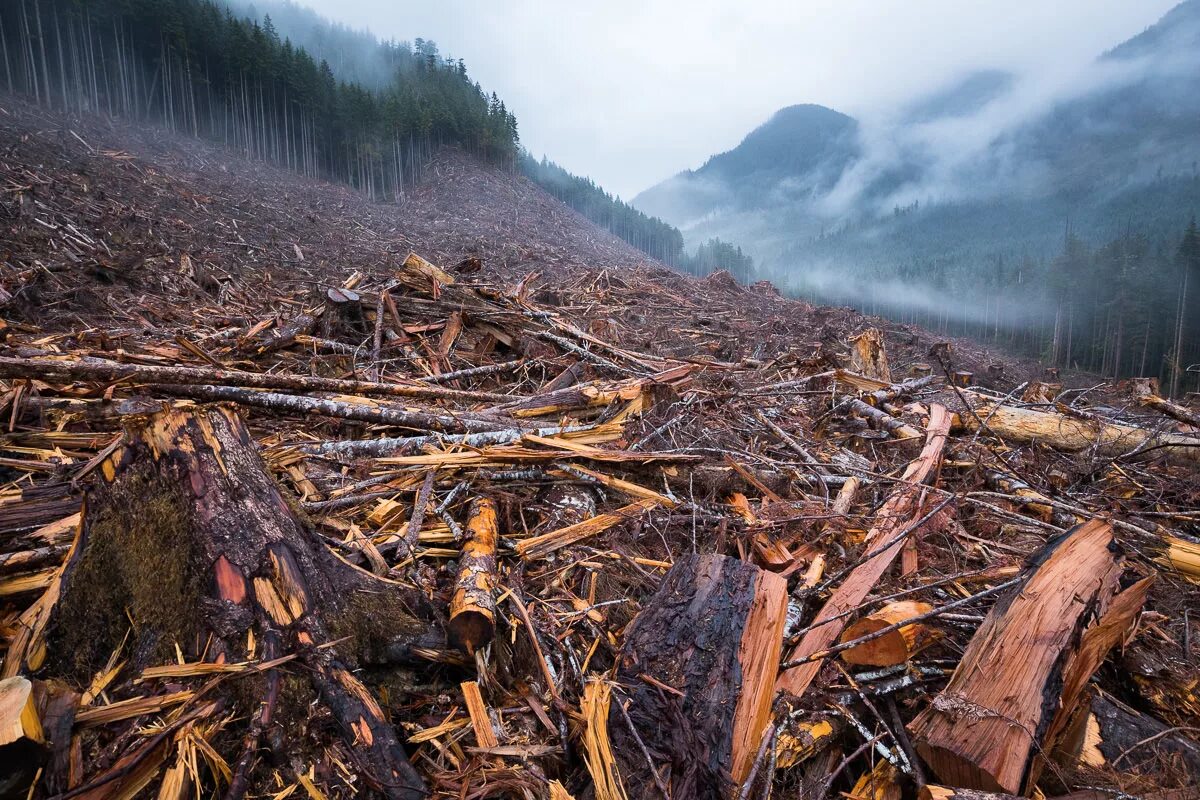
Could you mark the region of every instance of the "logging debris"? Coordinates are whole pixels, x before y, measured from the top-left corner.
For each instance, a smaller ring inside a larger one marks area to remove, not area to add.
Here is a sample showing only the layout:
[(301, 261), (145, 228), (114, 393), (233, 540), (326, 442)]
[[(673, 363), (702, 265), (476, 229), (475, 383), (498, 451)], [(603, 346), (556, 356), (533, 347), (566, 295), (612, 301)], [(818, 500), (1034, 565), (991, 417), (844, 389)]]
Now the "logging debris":
[[(62, 264), (39, 272), (26, 233), (10, 237), (0, 379), (0, 765), (0, 794), (24, 797), (306, 797), (735, 798), (799, 796), (819, 798), (1194, 797), (1200, 707), (1195, 628), (1200, 591), (1200, 443), (1193, 410), (1150, 391), (1061, 378), (1035, 385), (1028, 370), (944, 342), (930, 354), (843, 310), (802, 308), (763, 287), (731, 288), (724, 277), (695, 281), (652, 267), (528, 273), (516, 251), (482, 268), (454, 269), (465, 254), (388, 252), (370, 236), (350, 262), (373, 268), (338, 272), (306, 242), (293, 280), (215, 273), (183, 252), (153, 257), (176, 277), (154, 287), (132, 266), (111, 295), (64, 281)], [(18, 212), (40, 218), (38, 248), (87, 261), (89, 206), (47, 193)], [(94, 199), (97, 218), (125, 218), (113, 199)]]

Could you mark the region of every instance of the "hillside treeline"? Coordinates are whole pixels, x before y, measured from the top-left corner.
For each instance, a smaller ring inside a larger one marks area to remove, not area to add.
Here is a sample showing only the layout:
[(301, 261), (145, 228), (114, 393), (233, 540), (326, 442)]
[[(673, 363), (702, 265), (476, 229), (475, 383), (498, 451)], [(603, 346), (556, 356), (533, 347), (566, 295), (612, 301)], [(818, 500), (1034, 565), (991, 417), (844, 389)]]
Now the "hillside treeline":
[(1047, 365), (1091, 371), (1106, 377), (1157, 376), (1172, 395), (1200, 390), (1200, 235), (1194, 217), (1184, 230), (1158, 235), (1130, 229), (1105, 241), (1090, 241), (1072, 232), (1065, 233), (1059, 252), (1052, 258), (995, 258), (985, 269), (948, 257), (870, 268), (842, 269), (815, 281), (816, 272), (792, 276), (791, 290), (820, 302), (843, 302), (877, 314), (949, 334), (967, 336), (1041, 358)]
[(269, 161), (310, 176), (345, 182), (379, 199), (399, 197), (435, 145), (453, 143), (495, 162), (511, 163), (517, 152), (516, 119), (495, 95), (488, 96), (468, 76), (464, 62), (444, 59), (432, 42), (376, 43), (378, 60), (391, 66), (388, 80), (371, 87), (341, 80), (329, 65), (277, 33), (269, 18), (248, 20), (209, 0), (9, 0), (0, 4), (0, 68), (8, 90), (26, 94), (45, 106), (72, 112), (97, 112), (159, 123), (170, 129), (219, 141), (254, 158)]
[(524, 174), (555, 197), (595, 223), (653, 258), (697, 276), (704, 276), (718, 270), (728, 270), (739, 282), (748, 283), (754, 279), (753, 259), (742, 252), (741, 248), (715, 238), (699, 245), (694, 253), (689, 254), (685, 249), (683, 236), (678, 229), (656, 217), (649, 216), (607, 192), (589, 178), (575, 175), (544, 157), (539, 161), (523, 150), (519, 163)]

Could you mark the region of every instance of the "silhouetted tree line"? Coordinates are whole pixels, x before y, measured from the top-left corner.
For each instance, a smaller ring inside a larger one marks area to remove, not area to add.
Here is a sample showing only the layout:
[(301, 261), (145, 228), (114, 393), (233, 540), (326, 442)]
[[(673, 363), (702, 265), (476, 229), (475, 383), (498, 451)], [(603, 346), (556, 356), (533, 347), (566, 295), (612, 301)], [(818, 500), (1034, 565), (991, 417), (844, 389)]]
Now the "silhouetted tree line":
[(391, 66), (391, 78), (371, 88), (340, 80), (328, 64), (278, 35), (269, 17), (260, 22), (240, 17), (210, 0), (5, 0), (0, 6), (0, 68), (8, 91), (25, 93), (44, 106), (75, 112), (99, 112), (161, 123), (172, 130), (217, 140), (254, 158), (269, 161), (304, 174), (348, 183), (375, 198), (399, 198), (435, 145), (454, 143), (494, 162), (512, 164), (519, 144), (516, 120), (494, 93), (488, 97), (468, 76), (464, 62), (443, 59), (434, 43), (418, 39), (415, 44), (374, 42), (380, 61)]
[(1093, 245), (1068, 230), (1057, 255), (1046, 259), (995, 257), (986, 269), (952, 256), (918, 260), (902, 265), (840, 271), (835, 281), (799, 290), (818, 302), (848, 302), (863, 310), (952, 335), (964, 335), (1039, 357), (1048, 365), (1086, 370), (1108, 377), (1157, 376), (1171, 395), (1200, 390), (1200, 234), (1194, 217), (1184, 230), (1171, 235), (1153, 235), (1129, 229), (1109, 241)]
[(589, 178), (575, 175), (544, 157), (539, 161), (526, 151), (522, 151), (519, 163), (524, 174), (552, 195), (598, 225), (650, 256), (693, 275), (703, 276), (722, 269), (727, 270), (741, 283), (749, 283), (754, 277), (754, 261), (739, 248), (716, 238), (698, 246), (695, 254), (687, 254), (683, 237), (678, 229), (658, 218), (647, 215), (607, 192)]

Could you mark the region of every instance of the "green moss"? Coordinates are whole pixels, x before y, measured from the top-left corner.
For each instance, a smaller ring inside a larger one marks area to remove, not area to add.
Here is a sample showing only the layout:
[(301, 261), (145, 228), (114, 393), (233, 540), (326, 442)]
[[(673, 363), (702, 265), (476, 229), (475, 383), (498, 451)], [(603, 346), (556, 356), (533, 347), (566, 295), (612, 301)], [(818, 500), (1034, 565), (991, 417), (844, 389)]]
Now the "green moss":
[(186, 647), (197, 630), (203, 579), (199, 571), (200, 558), (190, 531), (190, 503), (180, 489), (156, 477), (135, 473), (125, 474), (118, 485), (108, 485), (89, 501), (86, 544), (73, 571), (68, 575), (51, 634), (50, 656), (62, 673), (73, 675), (81, 682), (89, 679), (106, 661), (133, 625), (131, 656), (140, 664), (172, 657), (176, 641)]
[(363, 663), (379, 663), (388, 644), (413, 632), (413, 618), (411, 612), (397, 592), (382, 589), (378, 591), (358, 590), (340, 598), (337, 609), (329, 609), (324, 618), (331, 640), (350, 639), (336, 648), (344, 659), (357, 665)]

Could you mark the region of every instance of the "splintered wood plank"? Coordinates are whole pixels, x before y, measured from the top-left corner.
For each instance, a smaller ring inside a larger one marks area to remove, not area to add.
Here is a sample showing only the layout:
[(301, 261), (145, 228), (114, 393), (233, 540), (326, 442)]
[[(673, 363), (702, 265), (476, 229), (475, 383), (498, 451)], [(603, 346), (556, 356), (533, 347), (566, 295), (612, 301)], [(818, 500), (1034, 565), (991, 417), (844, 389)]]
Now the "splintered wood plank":
[(496, 747), (499, 743), (492, 728), (486, 705), (483, 699), (477, 681), (467, 681), (460, 684), (476, 739), (477, 745), (482, 748)]
[(646, 511), (659, 505), (656, 500), (640, 500), (620, 508), (613, 512), (599, 515), (569, 526), (518, 542), (516, 546), (517, 551), (523, 558), (531, 560), (543, 558), (560, 549), (601, 533), (621, 523), (635, 518)]
[[(901, 551), (907, 538), (897, 535), (919, 517), (921, 493), (919, 485), (933, 473), (939, 464), (950, 427), (950, 415), (944, 407), (932, 404), (925, 446), (918, 458), (909, 464), (896, 488), (881, 508), (863, 546), (865, 552), (875, 554), (855, 568), (831, 596), (799, 643), (788, 655), (788, 661), (797, 661), (811, 657), (833, 644), (847, 624), (846, 612), (860, 605)], [(807, 689), (820, 670), (823, 660), (817, 659), (789, 668), (779, 676), (777, 689), (799, 696)]]

